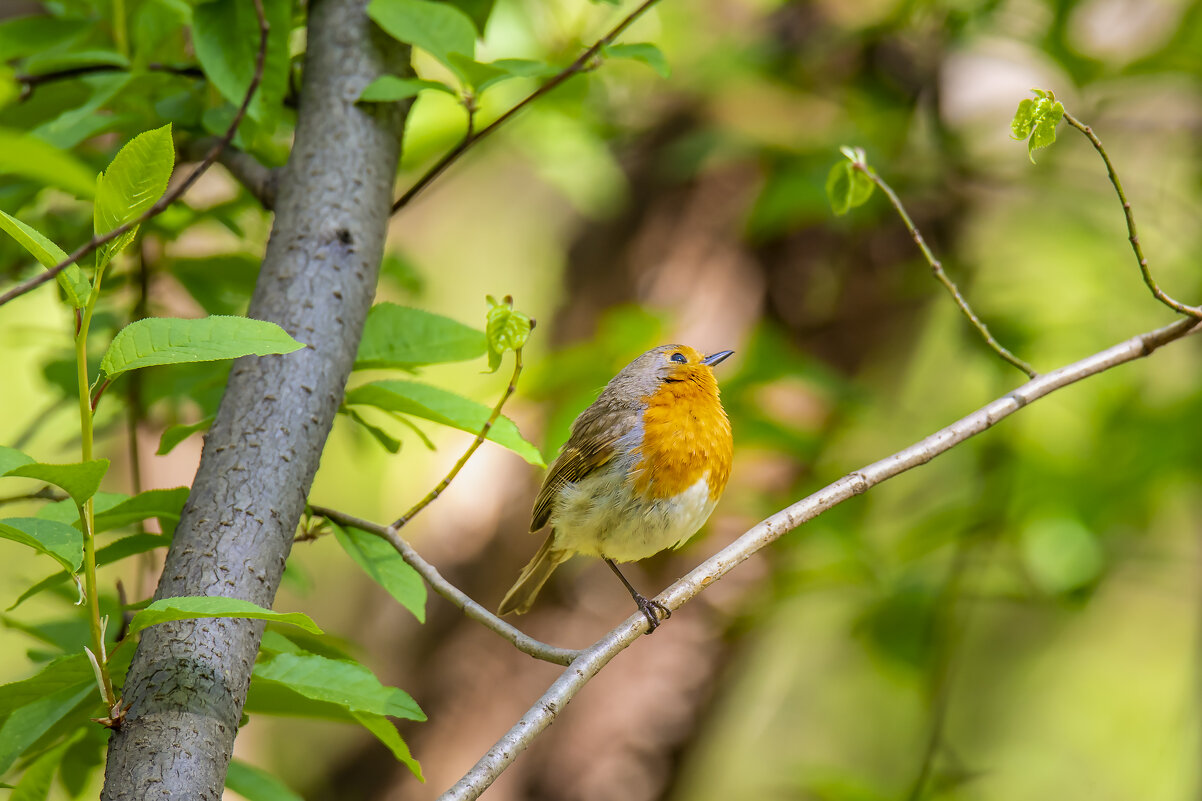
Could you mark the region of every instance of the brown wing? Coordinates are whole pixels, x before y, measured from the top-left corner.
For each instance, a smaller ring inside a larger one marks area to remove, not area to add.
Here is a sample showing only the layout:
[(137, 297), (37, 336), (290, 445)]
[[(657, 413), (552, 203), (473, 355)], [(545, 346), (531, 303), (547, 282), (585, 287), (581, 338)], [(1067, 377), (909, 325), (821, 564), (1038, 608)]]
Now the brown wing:
[(600, 401), (582, 413), (573, 425), (572, 433), (559, 456), (550, 467), (534, 506), (530, 531), (537, 531), (547, 524), (556, 497), (565, 485), (578, 481), (609, 462), (617, 455), (616, 446), (619, 440), (630, 431), (638, 417), (616, 409), (606, 409)]

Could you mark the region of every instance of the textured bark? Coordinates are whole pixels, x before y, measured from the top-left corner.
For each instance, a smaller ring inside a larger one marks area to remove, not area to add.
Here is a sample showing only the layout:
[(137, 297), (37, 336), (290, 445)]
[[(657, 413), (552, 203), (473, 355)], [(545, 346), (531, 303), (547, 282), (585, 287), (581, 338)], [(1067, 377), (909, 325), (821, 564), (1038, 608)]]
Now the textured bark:
[[(301, 512), (350, 370), (373, 295), (385, 236), (405, 112), (397, 106), (361, 107), (353, 103), (363, 87), (382, 72), (406, 69), (406, 48), (384, 38), (366, 18), (366, 0), (322, 0), (310, 3), (308, 51), (294, 150), (281, 178), (275, 223), (248, 315), (277, 322), (308, 347), (291, 355), (240, 359), (235, 365), (154, 597), (214, 595), (240, 598), (271, 607)], [(263, 625), (246, 621), (206, 619), (165, 624), (144, 631), (124, 688), (129, 714), (110, 742), (104, 799), (160, 798), (220, 799)]]

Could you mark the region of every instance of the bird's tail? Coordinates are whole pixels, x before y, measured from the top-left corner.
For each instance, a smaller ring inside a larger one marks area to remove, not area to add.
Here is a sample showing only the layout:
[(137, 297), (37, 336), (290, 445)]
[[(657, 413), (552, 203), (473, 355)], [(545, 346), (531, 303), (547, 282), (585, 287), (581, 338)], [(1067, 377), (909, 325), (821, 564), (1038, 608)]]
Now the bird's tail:
[(570, 553), (553, 548), (554, 531), (552, 531), (529, 563), (525, 566), (516, 582), (506, 594), (498, 609), (499, 616), (511, 613), (523, 614), (529, 610), (541, 589), (551, 574), (558, 565), (569, 558)]

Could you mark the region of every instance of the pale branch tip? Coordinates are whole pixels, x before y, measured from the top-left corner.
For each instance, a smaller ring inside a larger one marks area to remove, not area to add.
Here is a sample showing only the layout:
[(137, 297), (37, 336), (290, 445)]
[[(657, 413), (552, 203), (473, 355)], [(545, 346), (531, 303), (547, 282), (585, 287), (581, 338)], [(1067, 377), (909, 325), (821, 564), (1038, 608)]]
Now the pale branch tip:
[(396, 213), (407, 205), (423, 190), (469, 149), (511, 119), (524, 108), (551, 91), (575, 75), (591, 69), (591, 62), (607, 45), (611, 43), (658, 0), (645, 0), (623, 18), (601, 38), (597, 40), (570, 64), (505, 112), (491, 123), (478, 131), (474, 132), (470, 109), (467, 135), (451, 150), (446, 153), (405, 191), (392, 205), (392, 214)]
[(0, 306), (53, 279), (63, 270), (97, 248), (109, 242), (161, 213), (182, 196), (217, 159), (221, 152), (233, 139), (261, 82), (265, 62), (269, 27), (261, 0), (253, 0), (259, 27), (260, 37), (252, 78), (246, 93), (227, 130), (204, 158), (183, 181), (168, 191), (154, 204), (138, 217), (104, 234), (95, 235), (58, 264), (39, 273), (0, 295)]
[(468, 618), (480, 623), (502, 637), (524, 653), (544, 661), (563, 666), (569, 665), (581, 655), (581, 651), (553, 646), (530, 637), (492, 613), (442, 576), (437, 569), (423, 558), (401, 537), (394, 526), (383, 526), (327, 507), (310, 505), (311, 510), (337, 524), (358, 529), (378, 537), (389, 543), (397, 552), (426, 582), (432, 589), (462, 611)]
[[(1202, 330), (1199, 321), (1187, 318), (1130, 339), (1061, 368), (1045, 373), (901, 451), (854, 471), (761, 522), (660, 593), (656, 599), (675, 611), (696, 596), (704, 589), (780, 537), (839, 504), (887, 480), (923, 464), (982, 432), (1034, 401), (1091, 376), (1148, 355), (1164, 345)], [(612, 658), (638, 640), (648, 624), (643, 614), (637, 612), (583, 651), (505, 735), (454, 785), (441, 795), (438, 801), (468, 801), (479, 797), (557, 716), (572, 699)]]
[(1083, 123), (1066, 110), (1062, 115), (1065, 122), (1082, 133), (1090, 142), (1103, 161), (1110, 181), (1120, 202), (1124, 215), (1128, 231), (1128, 237), (1144, 283), (1152, 294), (1158, 301), (1179, 313), (1198, 319), (1202, 319), (1202, 307), (1183, 304), (1162, 290), (1152, 275), (1138, 236), (1133, 211), (1113, 164), (1103, 144), (1091, 127)]
[(465, 452), (442, 480), (426, 495), (392, 524), (392, 528), (398, 530), (402, 528), (426, 507), (440, 496), (464, 467), (469, 459), (482, 444), (501, 413), (503, 407), (516, 391), (517, 383), (523, 369), (522, 356), (522, 348), (515, 348), (514, 369), (509, 382), (481, 429)]
[(1035, 379), (1039, 375), (1035, 369), (1000, 343), (971, 307), (955, 283), (947, 274), (940, 260), (935, 256), (898, 196), (887, 182), (872, 170), (868, 169), (860, 162), (856, 165), (886, 196), (906, 227), (916, 245), (930, 267), (935, 278), (943, 285), (967, 320), (980, 335), (987, 345), (1005, 361), (1021, 371), (1031, 379)]

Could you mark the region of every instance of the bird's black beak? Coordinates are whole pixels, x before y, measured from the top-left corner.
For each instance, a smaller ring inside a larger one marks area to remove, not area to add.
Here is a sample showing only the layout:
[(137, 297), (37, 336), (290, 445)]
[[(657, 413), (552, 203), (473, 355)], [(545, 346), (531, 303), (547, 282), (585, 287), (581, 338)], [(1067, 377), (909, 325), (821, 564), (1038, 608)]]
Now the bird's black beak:
[(721, 351), (705, 357), (701, 361), (701, 363), (712, 367), (718, 364), (733, 354), (734, 350), (727, 350), (725, 351)]

